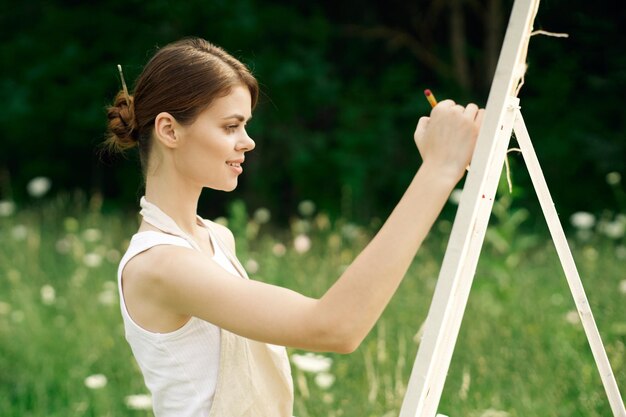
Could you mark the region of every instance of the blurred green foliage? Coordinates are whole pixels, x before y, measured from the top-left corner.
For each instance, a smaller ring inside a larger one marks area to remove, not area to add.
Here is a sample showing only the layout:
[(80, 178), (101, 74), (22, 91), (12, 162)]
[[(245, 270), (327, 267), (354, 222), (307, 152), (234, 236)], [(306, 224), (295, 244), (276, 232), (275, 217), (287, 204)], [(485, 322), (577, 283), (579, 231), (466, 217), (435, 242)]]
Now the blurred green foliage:
[[(128, 79), (133, 80), (156, 48), (187, 35), (200, 36), (218, 44), (251, 66), (262, 87), (263, 97), (249, 129), (258, 146), (247, 161), (247, 170), (234, 197), (244, 198), (251, 207), (268, 206), (279, 221), (303, 199), (311, 199), (329, 213), (362, 220), (370, 216), (384, 216), (394, 204), (420, 162), (411, 137), (418, 118), (430, 111), (421, 90), (431, 87), (439, 99), (473, 100), (484, 106), (512, 0), (371, 1), (335, 1), (298, 2), (274, 0), (150, 1), (22, 1), (2, 8), (0, 15), (0, 76), (2, 147), (0, 154), (0, 199), (28, 200), (24, 185), (35, 176), (51, 177), (54, 191), (77, 188), (105, 196), (105, 206), (135, 206), (141, 191), (141, 176), (136, 156), (100, 158), (96, 151), (105, 131), (105, 108), (120, 87), (115, 64), (122, 64)], [(619, 1), (543, 0), (534, 27), (571, 34), (569, 39), (534, 37), (531, 42), (526, 83), (521, 94), (524, 116), (560, 212), (622, 210), (604, 179), (608, 172), (626, 173), (625, 118), (621, 99), (626, 86), (626, 35), (619, 25), (626, 21), (626, 7)], [(517, 194), (515, 203), (539, 210), (521, 157), (511, 157)], [(229, 195), (207, 191), (201, 206), (205, 216), (222, 214)]]

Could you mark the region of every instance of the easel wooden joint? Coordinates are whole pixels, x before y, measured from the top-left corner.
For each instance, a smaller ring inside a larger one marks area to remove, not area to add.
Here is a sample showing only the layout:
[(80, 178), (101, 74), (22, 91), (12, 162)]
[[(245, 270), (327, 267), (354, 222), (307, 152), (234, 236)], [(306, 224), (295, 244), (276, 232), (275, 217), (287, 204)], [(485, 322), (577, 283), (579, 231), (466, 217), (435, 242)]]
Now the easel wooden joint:
[(440, 400), (480, 253), (512, 132), (514, 132), (537, 195), (575, 303), (614, 416), (626, 417), (626, 411), (578, 272), (521, 113), (520, 102), (517, 95), (524, 72), (526, 55), (534, 18), (538, 10), (539, 0), (516, 0), (514, 4), (487, 104), (484, 118), (468, 176), (466, 181), (431, 305), (424, 327), (424, 331), (399, 417), (434, 417)]

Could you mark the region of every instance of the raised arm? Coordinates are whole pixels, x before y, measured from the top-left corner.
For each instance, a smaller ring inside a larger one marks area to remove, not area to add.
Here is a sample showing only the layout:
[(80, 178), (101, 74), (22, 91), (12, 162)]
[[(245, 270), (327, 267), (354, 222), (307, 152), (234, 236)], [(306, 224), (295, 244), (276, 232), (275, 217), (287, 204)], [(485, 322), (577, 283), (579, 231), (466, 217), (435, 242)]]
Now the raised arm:
[(338, 280), (320, 300), (320, 311), (325, 315), (329, 328), (333, 327), (345, 345), (345, 350), (350, 351), (357, 347), (373, 326), (399, 285), (416, 253), (440, 212), (453, 188), (463, 175), (471, 158), (483, 113), (473, 103), (464, 108), (449, 100), (439, 103), (433, 110), (430, 118), (420, 119), (414, 136), (424, 161), (400, 201), (375, 237)]
[(464, 108), (449, 100), (439, 103), (433, 110), (430, 118), (420, 118), (415, 134), (415, 139), (424, 161), (401, 199), (379, 232), (340, 277), (320, 299), (313, 299), (287, 289), (255, 281), (235, 278), (209, 258), (189, 249), (170, 246), (157, 246), (146, 252), (144, 260), (149, 260), (150, 268), (141, 268), (141, 261), (137, 266), (142, 273), (133, 273), (133, 292), (138, 292), (144, 299), (167, 312), (183, 316), (196, 316), (245, 337), (270, 343), (321, 351), (351, 352), (360, 344), (377, 320), (399, 285), (417, 251), (440, 212), (454, 186), (462, 176), (471, 158), (482, 115), (476, 106), (471, 104)]

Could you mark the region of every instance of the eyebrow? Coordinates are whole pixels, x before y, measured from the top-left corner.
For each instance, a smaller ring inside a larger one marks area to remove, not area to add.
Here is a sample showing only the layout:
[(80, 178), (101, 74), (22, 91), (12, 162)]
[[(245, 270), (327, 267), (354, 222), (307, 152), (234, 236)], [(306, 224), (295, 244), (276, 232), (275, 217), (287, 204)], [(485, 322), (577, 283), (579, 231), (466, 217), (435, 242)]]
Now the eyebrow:
[[(245, 120), (246, 120), (244, 116), (240, 114), (232, 114), (232, 115), (224, 117), (223, 119), (229, 119), (234, 118), (242, 122)], [(250, 118), (249, 117), (248, 121), (253, 118), (252, 117), (251, 115)]]

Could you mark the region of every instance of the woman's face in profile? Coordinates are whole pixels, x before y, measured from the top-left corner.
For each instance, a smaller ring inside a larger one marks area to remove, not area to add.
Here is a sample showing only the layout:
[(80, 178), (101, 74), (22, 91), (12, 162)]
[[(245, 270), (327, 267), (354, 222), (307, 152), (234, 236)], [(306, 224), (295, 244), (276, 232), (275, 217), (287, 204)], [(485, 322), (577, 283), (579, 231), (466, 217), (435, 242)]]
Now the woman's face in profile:
[(251, 119), (251, 96), (249, 90), (245, 86), (237, 85), (225, 96), (216, 99), (208, 108), (201, 112), (191, 125), (177, 127), (176, 134), (180, 144), (175, 150), (173, 158), (176, 170), (193, 183), (200, 186), (225, 191), (231, 191), (235, 189), (238, 183), (238, 177), (243, 171), (243, 164), (245, 157), (245, 153), (254, 149), (255, 143), (248, 135), (246, 131), (246, 123)]

